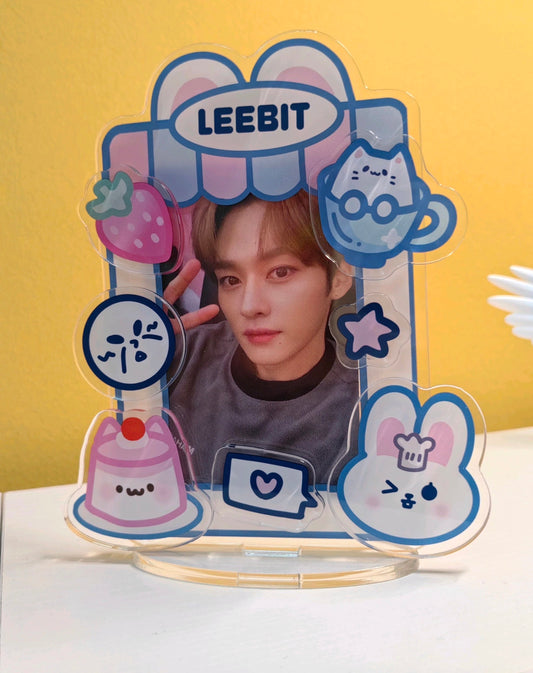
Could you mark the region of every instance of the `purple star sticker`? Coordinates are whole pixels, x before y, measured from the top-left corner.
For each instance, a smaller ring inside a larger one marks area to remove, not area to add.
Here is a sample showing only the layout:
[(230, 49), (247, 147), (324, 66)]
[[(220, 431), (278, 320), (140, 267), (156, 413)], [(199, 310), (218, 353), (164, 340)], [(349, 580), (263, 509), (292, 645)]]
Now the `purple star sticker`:
[(380, 303), (372, 302), (362, 308), (358, 313), (347, 313), (338, 318), (337, 325), (340, 332), (346, 339), (345, 350), (346, 356), (352, 360), (357, 360), (368, 354), (377, 358), (387, 357), (389, 350), (388, 342), (399, 336), (400, 330), (397, 324), (384, 316)]

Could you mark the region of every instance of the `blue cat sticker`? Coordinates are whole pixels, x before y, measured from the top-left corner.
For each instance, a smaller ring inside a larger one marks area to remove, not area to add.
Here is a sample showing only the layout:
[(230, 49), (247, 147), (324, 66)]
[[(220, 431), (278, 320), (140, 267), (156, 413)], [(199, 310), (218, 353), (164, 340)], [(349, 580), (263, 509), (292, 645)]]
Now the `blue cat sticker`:
[[(426, 183), (417, 176), (413, 161), (406, 144), (399, 143), (389, 151), (376, 150), (366, 140), (360, 139), (351, 144), (343, 153), (336, 163), (322, 170), (318, 177), (318, 193), (322, 229), (327, 240), (332, 247), (343, 255), (347, 263), (356, 267), (379, 268), (402, 251), (424, 252), (438, 248), (448, 240), (454, 231), (457, 219), (455, 207), (449, 199), (439, 194), (432, 194)], [(429, 217), (430, 223), (420, 229), (423, 219)]]

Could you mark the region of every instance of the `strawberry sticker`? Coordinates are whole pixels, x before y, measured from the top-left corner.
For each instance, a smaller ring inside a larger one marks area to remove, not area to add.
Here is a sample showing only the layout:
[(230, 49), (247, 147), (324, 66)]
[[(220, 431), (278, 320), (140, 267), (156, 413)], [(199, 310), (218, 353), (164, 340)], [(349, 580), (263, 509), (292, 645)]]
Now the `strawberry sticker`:
[(108, 250), (120, 257), (132, 261), (150, 264), (163, 263), (169, 259), (172, 251), (173, 227), (168, 208), (161, 194), (154, 186), (144, 182), (133, 182), (128, 174), (119, 171), (112, 180), (102, 179), (93, 186), (96, 199), (87, 204), (86, 209), (90, 216), (96, 220), (96, 230), (99, 238)]

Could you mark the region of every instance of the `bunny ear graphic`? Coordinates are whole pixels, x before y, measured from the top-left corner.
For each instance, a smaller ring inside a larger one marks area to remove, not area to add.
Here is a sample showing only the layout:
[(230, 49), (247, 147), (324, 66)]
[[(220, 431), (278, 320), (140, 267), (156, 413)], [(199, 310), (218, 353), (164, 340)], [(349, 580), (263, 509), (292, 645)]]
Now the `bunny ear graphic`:
[(335, 96), (339, 101), (346, 102), (353, 100), (353, 94), (350, 82), (344, 67), (336, 55), (321, 44), (307, 40), (293, 40), (275, 46), (265, 52), (257, 62), (251, 77), (251, 81), (276, 81), (297, 82), (321, 89)]
[(178, 59), (169, 64), (162, 72), (154, 87), (152, 102), (152, 119), (157, 120), (168, 120), (179, 105), (184, 103), (194, 96), (202, 94), (215, 88), (237, 84), (244, 81), (242, 74), (232, 62), (217, 54), (205, 52), (192, 54)]
[(468, 410), (458, 405), (459, 400), (440, 400), (429, 406), (421, 424), (420, 434), (424, 437), (431, 437), (436, 443), (430, 459), (444, 466), (450, 466), (450, 469), (458, 468), (460, 464), (467, 464), (471, 454), (465, 452), (471, 451), (472, 438), (468, 435), (474, 432)]
[[(223, 157), (206, 154), (185, 146), (163, 125), (153, 131), (154, 173), (169, 187), (180, 204), (189, 204), (203, 191), (212, 198), (234, 199), (246, 190), (246, 160), (238, 157)], [(175, 60), (164, 69), (154, 87), (152, 102), (152, 119), (160, 121), (172, 120), (177, 109), (195, 97), (222, 87), (233, 86), (244, 83), (244, 79), (238, 67), (228, 59), (217, 54), (206, 52), (199, 52)]]
[(383, 455), (398, 456), (398, 451), (394, 444), (394, 436), (411, 432), (416, 419), (416, 411), (408, 389), (399, 391), (391, 391), (376, 397), (368, 403), (368, 407), (364, 410), (361, 431), (363, 435), (363, 442), (359, 444), (364, 448), (364, 452), (368, 455)]
[[(294, 40), (272, 47), (258, 60), (251, 77), (251, 82), (289, 82), (315, 89), (320, 89), (335, 97), (341, 105), (353, 102), (354, 96), (346, 70), (337, 56), (331, 51), (318, 43), (307, 40)], [(259, 192), (276, 196), (295, 191), (297, 187), (306, 187), (310, 167), (316, 170), (317, 165), (329, 164), (336, 153), (340, 153), (349, 142), (351, 127), (349, 112), (347, 108), (343, 120), (337, 129), (325, 139), (306, 148), (303, 153), (303, 162), (298, 151), (289, 152), (281, 156), (256, 157), (252, 159), (252, 173), (254, 186)]]

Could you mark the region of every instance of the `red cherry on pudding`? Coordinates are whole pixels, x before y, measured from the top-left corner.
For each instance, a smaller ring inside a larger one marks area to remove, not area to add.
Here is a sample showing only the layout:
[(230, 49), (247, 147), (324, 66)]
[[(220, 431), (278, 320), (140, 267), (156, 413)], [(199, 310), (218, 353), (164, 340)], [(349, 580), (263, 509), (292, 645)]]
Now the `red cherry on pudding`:
[(123, 437), (127, 440), (132, 441), (136, 441), (140, 439), (144, 436), (145, 432), (145, 426), (144, 422), (140, 419), (135, 417), (129, 417), (123, 421), (121, 429)]

